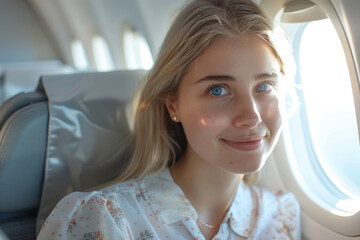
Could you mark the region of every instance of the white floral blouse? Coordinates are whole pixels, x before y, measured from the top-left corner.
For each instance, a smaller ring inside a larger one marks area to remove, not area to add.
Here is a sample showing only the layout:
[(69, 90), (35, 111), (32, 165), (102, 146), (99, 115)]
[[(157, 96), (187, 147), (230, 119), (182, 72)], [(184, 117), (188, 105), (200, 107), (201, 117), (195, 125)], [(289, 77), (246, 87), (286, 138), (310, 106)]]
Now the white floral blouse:
[[(61, 239), (92, 240), (113, 239), (139, 240), (148, 239), (205, 239), (197, 224), (197, 213), (185, 196), (179, 186), (174, 183), (168, 168), (159, 173), (147, 176), (139, 181), (134, 179), (113, 185), (102, 190), (89, 193), (73, 192), (61, 200), (45, 222), (37, 240)], [(220, 227), (218, 233), (214, 236), (213, 240), (228, 239), (300, 239), (300, 215), (299, 206), (294, 196), (290, 193), (278, 195), (257, 187), (250, 187), (242, 183), (239, 187), (233, 202)]]

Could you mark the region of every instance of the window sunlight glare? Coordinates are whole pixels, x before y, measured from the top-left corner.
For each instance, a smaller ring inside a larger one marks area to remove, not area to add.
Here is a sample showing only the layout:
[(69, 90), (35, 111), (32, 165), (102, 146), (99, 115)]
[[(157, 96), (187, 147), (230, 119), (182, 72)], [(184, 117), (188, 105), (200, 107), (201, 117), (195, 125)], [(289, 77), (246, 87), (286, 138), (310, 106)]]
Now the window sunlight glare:
[[(335, 206), (336, 207), (332, 209), (331, 212), (337, 215), (347, 217), (347, 216), (351, 216), (359, 212), (360, 210), (360, 201), (358, 200), (349, 199), (345, 200), (339, 200)], [(339, 210), (340, 209), (342, 210)]]
[(140, 32), (134, 30), (129, 27), (127, 27), (124, 32), (124, 51), (126, 63), (128, 69), (146, 69), (146, 70), (150, 69), (153, 64), (153, 60), (149, 46), (146, 40)]
[(359, 173), (360, 165), (360, 151), (353, 96), (346, 62), (343, 50), (340, 41), (334, 28), (328, 19), (309, 23), (303, 34), (300, 49), (300, 66), (304, 98), (311, 135), (316, 153), (322, 167), (329, 178), (342, 192), (353, 198), (360, 198), (360, 177)]
[(89, 68), (89, 64), (85, 51), (84, 47), (81, 41), (77, 39), (76, 39), (72, 41), (71, 46), (71, 51), (74, 64), (75, 67), (80, 70), (84, 70)]
[(109, 71), (114, 69), (114, 66), (112, 58), (107, 44), (103, 37), (102, 37), (98, 35), (94, 37), (93, 38), (92, 43), (94, 56), (97, 68), (100, 71)]

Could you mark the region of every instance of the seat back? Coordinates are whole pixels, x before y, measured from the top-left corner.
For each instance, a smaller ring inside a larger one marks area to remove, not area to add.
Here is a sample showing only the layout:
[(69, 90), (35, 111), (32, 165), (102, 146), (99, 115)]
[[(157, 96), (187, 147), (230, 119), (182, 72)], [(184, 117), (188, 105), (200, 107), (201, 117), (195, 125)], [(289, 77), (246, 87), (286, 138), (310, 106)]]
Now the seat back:
[(36, 89), (40, 76), (47, 74), (51, 74), (70, 73), (75, 71), (74, 69), (68, 66), (64, 65), (59, 61), (53, 60), (55, 61), (42, 61), (30, 62), (8, 63), (0, 63), (0, 103), (15, 95), (22, 92), (28, 92), (33, 91)]
[[(119, 173), (124, 163), (128, 158), (127, 148), (131, 134), (130, 127), (131, 100), (136, 87), (146, 71), (115, 71), (116, 72), (70, 74), (69, 75), (43, 76), (36, 92), (19, 95), (6, 101), (0, 108), (0, 194), (5, 197), (0, 198), (0, 228), (12, 239), (34, 239), (35, 233), (35, 217), (37, 212), (37, 232), (41, 228), (42, 224), (60, 199), (69, 193), (75, 191), (83, 191), (95, 186), (103, 184), (114, 179)], [(28, 220), (24, 227), (24, 219)]]
[(43, 174), (43, 169), (45, 157), (48, 114), (47, 111), (46, 96), (44, 94), (36, 93), (22, 93), (10, 99), (3, 104), (0, 109), (0, 147), (0, 192), (2, 196), (0, 199), (0, 227), (8, 234), (11, 239), (34, 239), (35, 218), (41, 195)]

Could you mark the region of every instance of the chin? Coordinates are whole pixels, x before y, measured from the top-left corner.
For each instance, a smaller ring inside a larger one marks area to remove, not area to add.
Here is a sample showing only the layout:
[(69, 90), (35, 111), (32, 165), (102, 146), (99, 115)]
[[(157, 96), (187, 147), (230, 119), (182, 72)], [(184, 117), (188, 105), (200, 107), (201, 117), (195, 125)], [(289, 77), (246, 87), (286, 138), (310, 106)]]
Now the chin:
[(228, 171), (238, 174), (248, 174), (257, 172), (261, 170), (265, 164), (266, 162), (267, 157), (255, 157), (257, 158), (248, 159), (245, 161), (241, 160), (237, 160), (234, 164), (232, 164), (228, 167)]

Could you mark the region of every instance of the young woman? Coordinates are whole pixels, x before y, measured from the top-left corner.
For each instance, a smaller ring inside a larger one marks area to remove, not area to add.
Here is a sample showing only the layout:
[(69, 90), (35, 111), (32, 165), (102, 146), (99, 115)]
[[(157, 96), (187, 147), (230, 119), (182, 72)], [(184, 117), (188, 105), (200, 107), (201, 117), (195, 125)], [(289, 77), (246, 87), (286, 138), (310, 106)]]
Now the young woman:
[(277, 195), (246, 183), (247, 176), (260, 170), (276, 144), (282, 126), (282, 90), (287, 72), (287, 64), (276, 45), (270, 23), (257, 6), (251, 0), (195, 0), (188, 3), (174, 22), (163, 44), (158, 58), (153, 68), (149, 73), (140, 93), (135, 119), (133, 154), (129, 164), (117, 183), (101, 190), (88, 193), (73, 193), (61, 200), (44, 224), (38, 239), (233, 239), (300, 239), (299, 205), (292, 194)]

